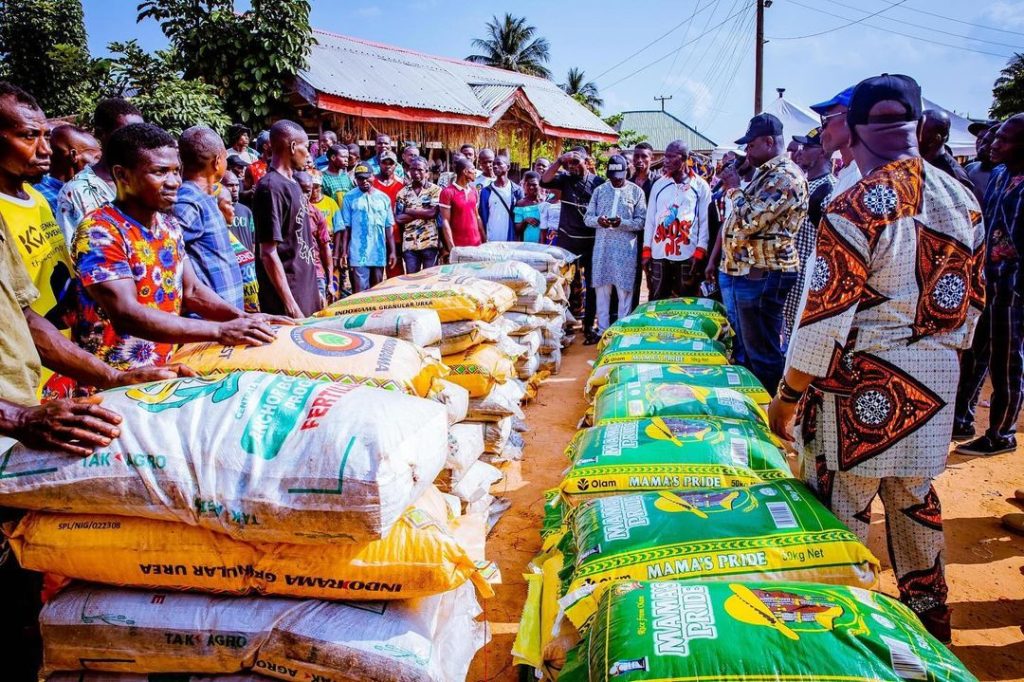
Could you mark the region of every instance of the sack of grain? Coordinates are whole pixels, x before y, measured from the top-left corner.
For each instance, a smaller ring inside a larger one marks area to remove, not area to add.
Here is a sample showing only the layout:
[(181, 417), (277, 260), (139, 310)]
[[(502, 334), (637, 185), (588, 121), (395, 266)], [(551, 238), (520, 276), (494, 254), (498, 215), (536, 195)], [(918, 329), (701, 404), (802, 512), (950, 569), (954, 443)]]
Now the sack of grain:
[(185, 343), (172, 355), (171, 361), (184, 364), (203, 376), (212, 376), (229, 372), (260, 371), (376, 387), (425, 397), (433, 390), (435, 382), (446, 374), (444, 365), (426, 356), (420, 348), (411, 343), (396, 338), (346, 331), (330, 320), (317, 321), (302, 325), (277, 327), (275, 341), (257, 346), (226, 346), (213, 342)]
[(512, 421), (511, 417), (507, 417), (494, 422), (485, 423), (484, 433), (485, 449), (485, 453), (492, 454), (496, 454), (500, 453), (507, 443), (512, 433)]
[(521, 261), (542, 273), (563, 274), (578, 257), (559, 247), (531, 243), (515, 242), (489, 242), (478, 246), (460, 247), (453, 248), (449, 256), (451, 263)]
[(516, 373), (514, 361), (494, 344), (483, 343), (461, 353), (445, 356), (444, 361), (450, 371), (447, 380), (460, 385), (468, 390), (471, 398), (479, 398), (487, 395), (496, 385), (504, 383)]
[[(309, 318), (299, 324), (316, 324), (322, 328), (332, 328), (362, 333), (399, 338), (422, 347), (437, 345), (441, 339), (441, 323), (436, 311), (424, 309), (396, 309), (336, 316), (329, 318)], [(332, 320), (334, 325), (327, 325), (325, 320)]]
[(169, 675), (160, 674), (150, 675), (139, 673), (123, 673), (80, 671), (75, 673), (67, 672), (55, 673), (46, 678), (46, 682), (268, 682), (268, 677), (255, 673), (243, 673), (223, 675), (211, 675), (180, 673)]
[(548, 352), (539, 354), (539, 362), (538, 371), (545, 371), (551, 374), (559, 374), (562, 360), (561, 348), (553, 348)]
[(496, 422), (508, 417), (516, 417), (523, 418), (524, 414), (520, 406), (525, 397), (525, 389), (517, 380), (510, 380), (503, 384), (498, 384), (484, 397), (471, 399), (467, 416), (468, 420), (475, 422)]
[(593, 424), (600, 424), (612, 420), (652, 417), (719, 417), (752, 421), (767, 426), (768, 420), (765, 410), (748, 396), (728, 388), (712, 388), (686, 385), (681, 383), (656, 383), (626, 382), (607, 386), (595, 399), (593, 410)]
[(613, 580), (794, 580), (875, 588), (880, 570), (877, 558), (804, 485), (790, 479), (750, 487), (628, 494), (585, 500), (572, 514), (567, 532), (559, 547), (565, 556), (567, 589), (561, 603), (572, 623), (581, 628), (592, 616), (605, 587)]
[(701, 339), (685, 339), (667, 340), (637, 336), (620, 336), (614, 338), (598, 356), (592, 373), (594, 382), (601, 382), (614, 366), (625, 364), (670, 364), (716, 366), (728, 364), (727, 351), (720, 342)]
[(436, 383), (436, 388), (430, 398), (444, 406), (447, 412), (449, 426), (458, 423), (466, 419), (469, 407), (469, 393), (464, 387), (445, 380), (441, 380)]
[(561, 493), (573, 506), (588, 498), (615, 494), (659, 490), (744, 487), (791, 476), (787, 460), (766, 429), (747, 421), (710, 418), (653, 418), (618, 421), (579, 431), (565, 451), (572, 463), (560, 486)]
[(432, 270), (444, 275), (463, 275), (498, 283), (510, 287), (517, 295), (528, 294), (543, 294), (548, 286), (544, 275), (525, 263), (514, 260), (501, 261), (456, 263), (438, 266)]
[(490, 321), (510, 308), (515, 300), (515, 292), (503, 285), (462, 275), (440, 275), (427, 272), (426, 276), (419, 273), (388, 279), (371, 289), (354, 294), (335, 303), (317, 313), (316, 317), (329, 317), (348, 314), (393, 309), (430, 309), (437, 312), (442, 323), (471, 319)]
[(665, 315), (655, 312), (636, 313), (620, 319), (605, 330), (598, 345), (598, 352), (602, 351), (613, 339), (619, 336), (629, 335), (669, 339), (678, 338), (688, 338), (729, 341), (728, 328), (724, 328), (716, 319), (704, 316), (685, 316)]
[(482, 461), (476, 461), (462, 473), (452, 476), (451, 493), (463, 501), (469, 503), (475, 502), (489, 494), (490, 488), (504, 478), (502, 472), (490, 464)]
[(77, 669), (86, 665), (92, 670), (144, 673), (229, 673), (252, 670), (280, 679), (335, 680), (340, 672), (347, 679), (372, 680), (429, 680), (439, 682), (464, 678), (473, 655), (487, 641), (487, 625), (476, 620), (481, 611), (470, 584), (436, 596), (388, 602), (339, 603), (268, 598), (226, 598), (200, 594), (137, 592), (81, 585), (65, 591), (44, 607), (39, 619), (44, 643), (44, 671)]
[(632, 314), (642, 314), (651, 312), (662, 314), (684, 314), (690, 316), (705, 316), (717, 320), (724, 328), (729, 324), (725, 308), (720, 302), (705, 298), (683, 297), (681, 298), (665, 299), (657, 301), (650, 301), (643, 303), (634, 310)]
[(513, 341), (523, 347), (527, 351), (522, 355), (534, 355), (538, 353), (542, 343), (544, 342), (544, 336), (540, 329), (535, 329), (525, 334), (510, 337)]
[(588, 380), (584, 393), (590, 401), (611, 385), (633, 382), (648, 383), (682, 383), (693, 386), (728, 388), (748, 396), (763, 407), (767, 407), (771, 400), (771, 396), (764, 388), (758, 379), (746, 368), (739, 366), (724, 365), (710, 366), (662, 364), (642, 364), (625, 363), (613, 367), (606, 373), (592, 375)]
[(531, 380), (538, 372), (540, 368), (540, 358), (539, 354), (532, 354), (526, 356), (520, 357), (515, 364), (516, 375), (518, 379), (525, 381)]
[(383, 537), (411, 503), (424, 493), (443, 466), (448, 452), (446, 410), (438, 403), (389, 391), (255, 372), (229, 374), (213, 379), (186, 378), (113, 389), (100, 393), (104, 407), (122, 416), (119, 438), (85, 458), (71, 458), (62, 453), (34, 450), (19, 444), (0, 465), (0, 506), (88, 514), (113, 514), (181, 522), (248, 541), (306, 543), (330, 539), (365, 540)]
[(442, 324), (442, 339), (440, 345), (442, 356), (451, 355), (463, 352), (484, 342), (496, 343), (503, 335), (501, 329), (498, 325), (478, 320), (465, 320), (461, 321)]
[(512, 335), (520, 335), (542, 327), (546, 323), (545, 319), (538, 316), (520, 312), (508, 311), (501, 316), (514, 323), (518, 329)]
[(485, 446), (484, 441), (484, 425), (480, 423), (464, 422), (450, 426), (449, 435), (450, 452), (446, 467), (452, 470), (454, 474), (460, 474), (465, 471), (477, 461), (484, 453)]
[(485, 597), (493, 592), (482, 575), (483, 557), (468, 555), (466, 546), (482, 546), (482, 539), (463, 538), (463, 529), (476, 533), (476, 525), (464, 526), (462, 519), (449, 520), (450, 510), (440, 493), (433, 489), (408, 508), (384, 539), (367, 542), (323, 542), (317, 545), (246, 543), (196, 526), (126, 516), (29, 513), (12, 529), (4, 528), (21, 567), (91, 582), (147, 589), (191, 590), (239, 595), (258, 594), (332, 600), (404, 599), (432, 595), (451, 590), (470, 579)]
[(615, 682), (621, 680), (729, 680), (733, 682), (779, 680), (830, 680), (848, 682), (905, 682), (912, 679), (933, 682), (978, 682), (950, 650), (932, 637), (909, 608), (883, 594), (852, 587), (792, 582), (726, 582), (709, 583), (665, 582), (624, 582), (611, 586), (602, 597), (593, 626), (570, 653), (559, 682)]

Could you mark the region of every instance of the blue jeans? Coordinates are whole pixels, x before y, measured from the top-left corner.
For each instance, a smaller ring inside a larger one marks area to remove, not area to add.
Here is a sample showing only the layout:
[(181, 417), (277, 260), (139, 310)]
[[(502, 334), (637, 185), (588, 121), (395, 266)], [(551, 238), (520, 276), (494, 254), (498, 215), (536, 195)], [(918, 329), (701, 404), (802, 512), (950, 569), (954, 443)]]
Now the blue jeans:
[(763, 272), (761, 278), (753, 279), (749, 276), (732, 278), (733, 294), (737, 309), (743, 346), (747, 357), (746, 365), (773, 396), (784, 372), (785, 358), (781, 342), (781, 335), (783, 324), (783, 307), (790, 291), (796, 283), (799, 274), (774, 271)]
[(352, 266), (350, 269), (350, 277), (353, 293), (364, 291), (384, 281), (385, 267), (357, 266)]
[(732, 359), (734, 363), (746, 366), (746, 355), (742, 340), (738, 310), (735, 298), (734, 282), (737, 278), (719, 269), (718, 278), (720, 293), (729, 323), (735, 335), (733, 340)]
[(413, 274), (425, 269), (431, 268), (437, 265), (438, 257), (438, 248), (427, 248), (420, 250), (405, 250), (402, 254), (405, 266), (405, 270), (406, 274)]

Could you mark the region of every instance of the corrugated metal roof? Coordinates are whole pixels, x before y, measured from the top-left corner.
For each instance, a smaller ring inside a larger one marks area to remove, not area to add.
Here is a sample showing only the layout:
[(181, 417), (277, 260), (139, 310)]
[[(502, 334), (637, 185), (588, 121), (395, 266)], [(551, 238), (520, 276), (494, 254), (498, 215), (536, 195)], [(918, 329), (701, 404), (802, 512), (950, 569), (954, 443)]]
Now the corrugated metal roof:
[(617, 130), (631, 130), (646, 136), (646, 142), (650, 143), (656, 151), (664, 151), (668, 144), (675, 140), (680, 139), (687, 143), (691, 150), (709, 150), (715, 148), (716, 144), (706, 136), (676, 117), (666, 112), (658, 110), (624, 111), (621, 123), (617, 126)]
[(382, 45), (314, 29), (317, 44), (312, 47), (307, 68), (298, 76), (318, 92), (357, 101), (399, 107), (423, 109), (451, 114), (486, 118), (517, 89), (521, 89), (544, 123), (550, 127), (593, 132), (604, 135), (615, 135), (615, 131), (590, 111), (571, 98), (549, 80), (462, 61), (423, 54), (397, 47)]

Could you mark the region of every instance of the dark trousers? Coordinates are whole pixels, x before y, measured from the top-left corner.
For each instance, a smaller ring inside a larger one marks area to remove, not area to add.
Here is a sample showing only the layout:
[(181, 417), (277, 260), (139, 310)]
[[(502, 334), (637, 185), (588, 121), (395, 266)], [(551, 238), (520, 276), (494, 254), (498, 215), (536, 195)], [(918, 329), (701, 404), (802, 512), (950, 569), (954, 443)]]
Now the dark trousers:
[(414, 274), (424, 269), (431, 268), (437, 265), (438, 259), (438, 248), (427, 248), (420, 250), (411, 250), (403, 251), (402, 257), (404, 261), (406, 274)]
[(783, 322), (783, 306), (788, 295), (798, 278), (798, 274), (776, 271), (759, 271), (743, 277), (737, 277), (732, 280), (733, 296), (737, 309), (743, 348), (746, 355), (747, 366), (770, 394), (774, 395), (784, 371), (785, 359), (781, 343), (781, 334)]
[(976, 405), (987, 372), (991, 378), (992, 388), (989, 423), (986, 434), (993, 438), (1003, 438), (1015, 435), (1017, 421), (1022, 402), (1022, 379), (1024, 375), (1024, 302), (1008, 283), (991, 281), (988, 288), (988, 302), (977, 326), (972, 346), (961, 358), (961, 373), (955, 408), (955, 423), (957, 428), (965, 429), (974, 426)]
[(699, 284), (694, 281), (694, 270), (695, 264), (692, 259), (677, 261), (665, 259), (651, 259), (648, 264), (647, 271), (649, 300), (654, 301), (686, 296), (693, 296), (699, 294)]
[[(4, 672), (2, 679), (14, 682), (35, 682), (38, 678), (38, 671), (42, 658), (42, 649), (39, 635), (38, 618), (41, 607), (42, 574), (20, 568), (5, 538), (0, 541), (0, 601), (3, 605), (3, 615), (0, 619), (0, 656), (4, 662)], [(0, 520), (14, 519), (18, 514), (12, 510), (4, 509), (0, 511)]]
[(596, 316), (596, 293), (591, 285), (592, 277), (592, 260), (594, 244), (594, 239), (574, 237), (560, 233), (558, 237), (558, 245), (577, 255), (576, 269), (570, 292), (570, 308), (576, 316), (582, 309), (582, 321), (584, 333), (593, 330)]

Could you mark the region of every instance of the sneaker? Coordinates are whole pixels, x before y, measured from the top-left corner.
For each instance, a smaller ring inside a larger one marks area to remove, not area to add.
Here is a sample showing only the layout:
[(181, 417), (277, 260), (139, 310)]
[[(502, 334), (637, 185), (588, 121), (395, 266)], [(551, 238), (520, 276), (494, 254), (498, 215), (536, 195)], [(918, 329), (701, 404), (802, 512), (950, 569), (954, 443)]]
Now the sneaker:
[(973, 456), (989, 456), (1012, 452), (1016, 449), (1016, 441), (1015, 437), (1002, 438), (994, 438), (988, 435), (986, 435), (967, 443), (959, 445), (955, 450), (957, 454)]
[(934, 607), (923, 613), (918, 614), (919, 618), (927, 631), (943, 645), (949, 646), (952, 640), (951, 633), (950, 609), (944, 605)]
[(588, 331), (585, 335), (583, 345), (594, 345), (600, 342), (601, 336), (593, 331)]
[(952, 432), (952, 436), (951, 440), (956, 441), (965, 441), (976, 437), (976, 428), (972, 425), (965, 426), (955, 425)]

